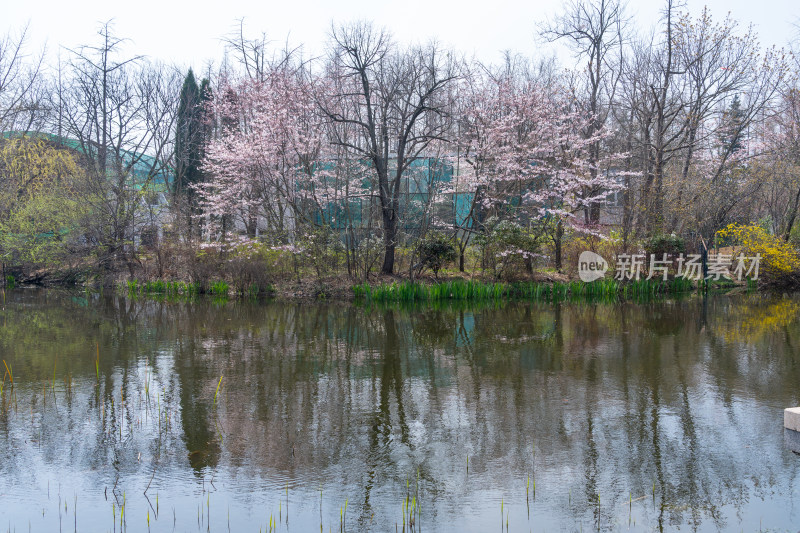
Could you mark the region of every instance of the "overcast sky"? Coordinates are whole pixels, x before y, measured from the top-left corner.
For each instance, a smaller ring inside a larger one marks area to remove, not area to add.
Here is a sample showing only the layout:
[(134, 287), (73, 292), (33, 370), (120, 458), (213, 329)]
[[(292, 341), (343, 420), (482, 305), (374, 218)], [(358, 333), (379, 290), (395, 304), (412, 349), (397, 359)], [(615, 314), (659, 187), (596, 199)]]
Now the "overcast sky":
[[(200, 2), (142, 0), (119, 2), (106, 0), (76, 1), (33, 0), (25, 1), (0, 0), (3, 4), (0, 31), (15, 31), (29, 22), (30, 52), (47, 43), (49, 55), (54, 58), (60, 46), (73, 47), (94, 42), (99, 23), (113, 18), (117, 36), (130, 38), (129, 51), (200, 70), (210, 60), (219, 61), (224, 50), (220, 38), (236, 27), (240, 18), (244, 18), (247, 32), (254, 37), (263, 31), (278, 47), (287, 41), (293, 46), (303, 44), (306, 57), (319, 54), (326, 40), (331, 21), (342, 22), (360, 19), (370, 20), (389, 29), (400, 42), (423, 42), (434, 38), (444, 44), (488, 62), (498, 61), (504, 49), (535, 57), (558, 52), (536, 40), (536, 25), (560, 11), (560, 0), (493, 0), (486, 2), (423, 0), (396, 0), (391, 2), (371, 0), (308, 1), (302, 0), (267, 1), (221, 0), (211, 9), (200, 9)], [(800, 1), (796, 0), (687, 0), (687, 8), (696, 15), (707, 4), (715, 20), (722, 20), (729, 11), (743, 28), (753, 23), (763, 45), (786, 46), (789, 41), (798, 37), (797, 23), (800, 19)], [(648, 29), (657, 23), (663, 2), (630, 0), (628, 10), (638, 28)]]

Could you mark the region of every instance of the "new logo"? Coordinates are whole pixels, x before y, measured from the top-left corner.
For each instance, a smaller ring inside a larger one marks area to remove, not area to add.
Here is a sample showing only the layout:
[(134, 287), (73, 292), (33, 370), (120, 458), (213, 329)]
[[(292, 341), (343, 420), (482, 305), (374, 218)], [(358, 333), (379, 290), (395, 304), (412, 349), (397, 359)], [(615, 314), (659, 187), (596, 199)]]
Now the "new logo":
[(609, 268), (608, 264), (602, 256), (590, 251), (584, 251), (579, 255), (578, 273), (581, 280), (588, 283), (600, 279), (604, 277)]

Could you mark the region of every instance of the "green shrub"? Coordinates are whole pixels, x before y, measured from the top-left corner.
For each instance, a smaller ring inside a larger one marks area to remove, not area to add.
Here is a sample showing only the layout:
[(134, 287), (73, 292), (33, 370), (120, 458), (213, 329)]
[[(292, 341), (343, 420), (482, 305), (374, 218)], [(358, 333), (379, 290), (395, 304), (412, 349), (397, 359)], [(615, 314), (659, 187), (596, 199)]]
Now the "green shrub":
[(451, 240), (443, 234), (438, 232), (429, 232), (427, 236), (417, 244), (416, 251), (419, 257), (418, 270), (418, 274), (427, 268), (433, 271), (435, 277), (438, 279), (438, 273), (443, 266), (454, 261), (457, 257), (457, 252)]
[(665, 253), (673, 257), (686, 252), (685, 240), (673, 234), (669, 235), (663, 234), (659, 235), (655, 235), (644, 242), (644, 246), (645, 250), (648, 255), (654, 254), (657, 258), (661, 258)]
[(344, 257), (344, 246), (338, 234), (328, 227), (309, 228), (298, 241), (298, 249), (302, 250), (303, 262), (314, 269), (318, 278), (337, 270)]
[(383, 239), (377, 236), (371, 236), (361, 240), (352, 252), (354, 261), (356, 276), (365, 280), (368, 279), (369, 275), (373, 269), (379, 266), (385, 250)]
[(533, 264), (534, 258), (541, 256), (540, 252), (543, 235), (542, 231), (532, 231), (508, 220), (499, 221), (494, 216), (485, 223), (484, 231), (476, 237), (475, 242), (481, 251), (483, 267), (492, 270), (497, 278), (511, 278), (515, 272), (521, 270), (529, 274), (533, 272)]

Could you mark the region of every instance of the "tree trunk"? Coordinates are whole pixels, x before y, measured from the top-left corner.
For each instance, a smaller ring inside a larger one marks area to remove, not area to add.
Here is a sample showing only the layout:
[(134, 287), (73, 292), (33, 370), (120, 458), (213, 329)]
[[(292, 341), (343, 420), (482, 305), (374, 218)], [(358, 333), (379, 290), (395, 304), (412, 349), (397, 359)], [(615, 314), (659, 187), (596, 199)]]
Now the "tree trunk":
[(381, 273), (385, 275), (392, 275), (394, 270), (395, 254), (397, 231), (397, 218), (392, 210), (383, 209), (383, 216), (385, 252)]
[(659, 152), (654, 170), (654, 183), (652, 208), (650, 212), (650, 220), (649, 227), (650, 235), (655, 235), (663, 233), (663, 179), (664, 165)]
[(554, 239), (555, 257), (555, 267), (558, 272), (562, 272), (562, 242), (564, 231), (563, 225), (563, 221), (559, 220), (556, 227), (555, 235)]
[(800, 203), (800, 188), (795, 196), (791, 210), (790, 215), (787, 221), (782, 235), (784, 242), (788, 242), (790, 238), (792, 228), (793, 228), (798, 211), (798, 207)]

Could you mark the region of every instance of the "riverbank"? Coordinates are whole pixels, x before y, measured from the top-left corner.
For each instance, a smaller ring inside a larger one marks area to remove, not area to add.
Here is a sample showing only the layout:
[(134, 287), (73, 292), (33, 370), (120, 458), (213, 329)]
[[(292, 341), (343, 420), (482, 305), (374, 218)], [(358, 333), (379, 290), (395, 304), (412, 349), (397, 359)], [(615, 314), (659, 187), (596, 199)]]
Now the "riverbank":
[(344, 277), (283, 283), (266, 287), (251, 286), (243, 290), (236, 290), (223, 281), (218, 281), (205, 286), (196, 283), (172, 282), (145, 282), (129, 281), (118, 286), (119, 291), (138, 296), (191, 297), (202, 294), (207, 294), (217, 298), (267, 298), (286, 301), (351, 301), (374, 302), (507, 301), (518, 300), (555, 301), (579, 298), (608, 300), (655, 297), (690, 292), (696, 290), (746, 288), (745, 284), (715, 283), (704, 286), (683, 278), (667, 280), (637, 280), (624, 282), (608, 279), (587, 283), (566, 278), (502, 282), (457, 277), (443, 280), (419, 279), (413, 281), (399, 277), (381, 276), (367, 282), (353, 284), (351, 279)]
[(751, 281), (742, 283), (726, 280), (698, 282), (682, 278), (620, 281), (608, 278), (587, 283), (558, 272), (537, 272), (527, 278), (510, 281), (499, 281), (487, 276), (450, 275), (439, 277), (418, 277), (412, 281), (406, 276), (370, 276), (368, 281), (355, 281), (348, 275), (280, 279), (268, 284), (235, 285), (222, 279), (200, 282), (188, 280), (150, 280), (128, 279), (121, 273), (100, 275), (85, 268), (57, 271), (36, 271), (19, 278), (10, 276), (5, 279), (5, 286), (76, 287), (111, 290), (135, 296), (162, 297), (193, 297), (204, 294), (219, 298), (275, 299), (285, 301), (331, 301), (416, 302), (454, 300), (465, 301), (537, 300), (562, 300), (574, 298), (609, 299), (624, 299), (684, 293), (702, 289), (727, 290), (769, 290)]
[(683, 278), (675, 278), (668, 280), (633, 280), (624, 282), (613, 279), (603, 279), (588, 283), (557, 273), (538, 274), (526, 280), (504, 281), (468, 277), (418, 278), (413, 281), (403, 276), (375, 276), (364, 282), (354, 282), (349, 276), (336, 276), (296, 280), (283, 280), (266, 286), (253, 284), (245, 287), (236, 287), (222, 280), (204, 283), (179, 280), (116, 280), (111, 283), (100, 283), (97, 278), (83, 279), (79, 272), (46, 274), (40, 273), (20, 280), (6, 279), (6, 287), (23, 286), (104, 288), (135, 296), (189, 298), (201, 295), (223, 298), (273, 299), (287, 301), (339, 301), (404, 302), (444, 301), (561, 300), (576, 298), (603, 299), (626, 299), (684, 293), (705, 289), (738, 289), (757, 290), (758, 286), (753, 281), (746, 284), (723, 280), (710, 282), (706, 285)]

